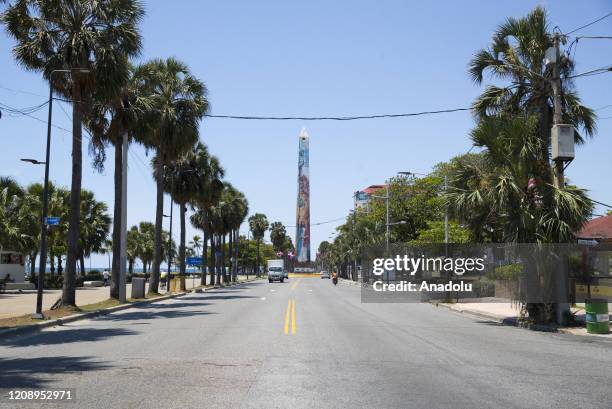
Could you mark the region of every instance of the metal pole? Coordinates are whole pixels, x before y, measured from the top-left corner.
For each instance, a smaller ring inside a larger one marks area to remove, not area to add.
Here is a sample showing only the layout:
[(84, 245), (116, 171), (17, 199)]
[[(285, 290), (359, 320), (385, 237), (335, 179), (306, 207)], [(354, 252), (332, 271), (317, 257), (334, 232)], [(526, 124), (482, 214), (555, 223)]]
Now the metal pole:
[(390, 229), (389, 222), (389, 183), (387, 183), (386, 186), (386, 197), (385, 195), (386, 203), (386, 251), (388, 254), (389, 250), (389, 238), (390, 234), (389, 227)]
[[(553, 39), (553, 45), (555, 49), (555, 62), (553, 65), (553, 71), (552, 86), (554, 97), (554, 106), (553, 125), (562, 124), (562, 108), (561, 83), (559, 66), (560, 62), (559, 35), (557, 32)], [(564, 326), (567, 322), (567, 317), (570, 311), (569, 303), (564, 301), (568, 293), (568, 279), (567, 270), (562, 262), (562, 267), (559, 272), (560, 277), (557, 281), (557, 297), (559, 297), (556, 304), (556, 322)], [(564, 179), (563, 160), (557, 160), (555, 163), (555, 186), (558, 188), (564, 188)]]
[[(167, 268), (166, 287), (167, 293), (170, 293), (170, 276), (172, 257), (171, 253), (172, 249), (172, 232), (173, 210), (173, 203), (172, 192), (170, 195), (170, 224), (169, 228), (168, 251), (168, 263)], [(173, 181), (170, 182), (173, 183)]]
[[(448, 224), (449, 220), (448, 211), (448, 204), (446, 204), (445, 211), (445, 217), (444, 222), (445, 232), (444, 241), (447, 245), (449, 241), (449, 228)], [(448, 187), (448, 177), (446, 174), (444, 177), (444, 190), (446, 194)]]
[(121, 188), (122, 192), (121, 201), (121, 217), (120, 248), (119, 290), (119, 302), (124, 303), (126, 302), (126, 275), (127, 253), (127, 173), (128, 149), (128, 140), (127, 133), (123, 133), (122, 150), (122, 184)]
[(43, 204), (41, 224), (41, 233), (40, 252), (39, 271), (38, 276), (37, 295), (36, 312), (33, 317), (39, 319), (43, 319), (42, 309), (43, 295), (44, 277), (46, 268), (47, 248), (47, 227), (48, 205), (48, 194), (49, 172), (50, 153), (51, 133), (53, 91), (52, 78), (54, 72), (51, 72), (49, 80), (49, 100), (47, 136), (46, 146), (45, 171), (43, 193)]

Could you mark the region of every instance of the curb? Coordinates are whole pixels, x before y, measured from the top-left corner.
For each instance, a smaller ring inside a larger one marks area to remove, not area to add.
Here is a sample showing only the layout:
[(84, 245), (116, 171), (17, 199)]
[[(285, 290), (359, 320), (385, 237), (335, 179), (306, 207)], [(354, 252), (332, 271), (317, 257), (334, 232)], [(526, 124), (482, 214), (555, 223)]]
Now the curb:
[(239, 285), (249, 282), (255, 281), (257, 279), (249, 279), (243, 281), (222, 286), (218, 284), (212, 287), (206, 288), (197, 288), (181, 293), (166, 295), (159, 297), (119, 305), (100, 310), (75, 314), (35, 324), (3, 329), (0, 330), (0, 340), (13, 336), (20, 335), (24, 335), (37, 332), (43, 329), (56, 326), (60, 326), (77, 321), (112, 314), (112, 313), (157, 302), (180, 297), (194, 293), (203, 293), (211, 290)]
[(497, 323), (503, 326), (508, 326), (540, 332), (556, 333), (558, 334), (571, 335), (585, 340), (601, 341), (609, 343), (612, 343), (612, 339), (606, 338), (591, 334), (577, 334), (573, 333), (571, 328), (564, 328), (553, 325), (533, 325), (529, 327), (521, 326), (516, 317), (510, 317), (500, 318), (499, 316), (470, 310), (462, 310), (453, 308), (451, 305), (443, 303), (431, 303), (433, 306), (445, 308), (452, 312), (486, 320)]

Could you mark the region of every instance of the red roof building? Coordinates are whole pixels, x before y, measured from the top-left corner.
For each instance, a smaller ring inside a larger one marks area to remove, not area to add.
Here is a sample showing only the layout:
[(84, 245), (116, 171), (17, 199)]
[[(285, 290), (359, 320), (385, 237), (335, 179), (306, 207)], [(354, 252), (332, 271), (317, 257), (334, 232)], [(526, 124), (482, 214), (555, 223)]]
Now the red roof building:
[(577, 238), (582, 239), (596, 239), (601, 242), (605, 242), (612, 243), (612, 215), (607, 215), (609, 216), (604, 216), (595, 218), (586, 223), (583, 227), (577, 234)]

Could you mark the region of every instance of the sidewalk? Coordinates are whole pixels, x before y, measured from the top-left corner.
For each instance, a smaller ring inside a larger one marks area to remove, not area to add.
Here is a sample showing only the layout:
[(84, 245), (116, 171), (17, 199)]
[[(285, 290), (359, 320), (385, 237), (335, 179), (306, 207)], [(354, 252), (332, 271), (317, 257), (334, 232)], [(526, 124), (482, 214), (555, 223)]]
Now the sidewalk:
[[(504, 325), (517, 325), (520, 309), (518, 304), (499, 302), (494, 303), (439, 303), (435, 305), (444, 307), (456, 312), (470, 314), (482, 318), (494, 321)], [(577, 335), (600, 337), (612, 340), (612, 333), (608, 334), (588, 334), (585, 327), (551, 327), (551, 330), (562, 333)], [(578, 321), (585, 322), (585, 317), (584, 304), (578, 304), (570, 310), (575, 313)], [(612, 311), (612, 302), (609, 306), (609, 311)]]
[[(24, 291), (23, 293), (11, 292), (0, 294), (0, 319), (23, 316), (34, 312), (36, 307), (37, 291)], [(84, 287), (76, 289), (76, 303), (80, 306), (101, 302), (110, 298), (109, 287)], [(61, 297), (62, 289), (54, 289), (52, 290), (45, 290), (43, 296), (43, 310), (48, 310)], [(190, 290), (196, 287), (200, 286), (200, 277), (194, 279), (186, 278), (186, 289)], [(126, 295), (129, 298), (131, 294), (131, 284), (127, 284)], [(246, 276), (238, 276), (238, 280), (242, 281), (246, 280)], [(166, 291), (160, 287), (160, 291), (162, 294)], [(147, 282), (145, 291), (149, 291)], [(208, 280), (207, 284), (211, 283)]]

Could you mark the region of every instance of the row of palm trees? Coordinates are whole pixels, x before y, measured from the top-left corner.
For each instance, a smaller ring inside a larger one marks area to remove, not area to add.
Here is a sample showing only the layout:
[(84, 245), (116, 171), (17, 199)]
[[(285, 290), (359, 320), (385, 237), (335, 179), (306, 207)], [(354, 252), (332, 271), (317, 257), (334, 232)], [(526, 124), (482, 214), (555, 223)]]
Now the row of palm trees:
[(28, 69), (42, 74), (56, 92), (72, 103), (72, 176), (69, 203), (66, 249), (67, 256), (62, 301), (63, 305), (75, 305), (75, 284), (76, 262), (79, 256), (79, 234), (81, 230), (81, 194), (83, 129), (90, 135), (90, 149), (95, 167), (103, 169), (107, 148), (112, 147), (114, 151), (114, 175), (115, 191), (113, 217), (111, 298), (119, 298), (121, 199), (123, 139), (127, 135), (130, 144), (138, 143), (154, 153), (152, 163), (156, 186), (156, 211), (149, 292), (158, 293), (161, 263), (165, 245), (162, 230), (164, 193), (170, 193), (172, 201), (180, 205), (181, 235), (179, 249), (180, 271), (185, 272), (185, 212), (188, 205), (201, 215), (202, 227), (213, 248), (218, 248), (228, 235), (232, 244), (238, 227), (248, 212), (248, 206), (244, 196), (222, 180), (223, 171), (217, 158), (209, 154), (205, 145), (199, 142), (199, 123), (209, 108), (206, 86), (191, 73), (187, 65), (173, 58), (157, 59), (138, 65), (130, 62), (141, 53), (142, 43), (139, 24), (145, 14), (142, 3), (136, 0), (116, 2), (74, 1), (67, 5), (46, 1), (18, 0), (7, 6), (0, 20), (16, 43), (13, 52), (18, 63)]
[[(28, 256), (31, 274), (35, 272), (35, 262), (39, 251), (40, 229), (40, 221), (42, 217), (42, 185), (36, 182), (24, 188), (11, 178), (7, 177), (0, 177), (0, 248), (19, 251)], [(80, 196), (80, 226), (79, 239), (77, 245), (77, 257), (79, 270), (83, 275), (85, 271), (85, 261), (91, 254), (103, 251), (108, 234), (110, 230), (111, 220), (106, 203), (96, 200), (93, 192), (83, 189)], [(50, 213), (61, 218), (61, 222), (49, 230), (48, 237), (48, 258), (52, 275), (56, 273), (63, 274), (63, 258), (67, 253), (67, 240), (68, 226), (66, 222), (69, 209), (71, 192), (65, 189), (50, 183), (49, 190), (49, 205)]]

